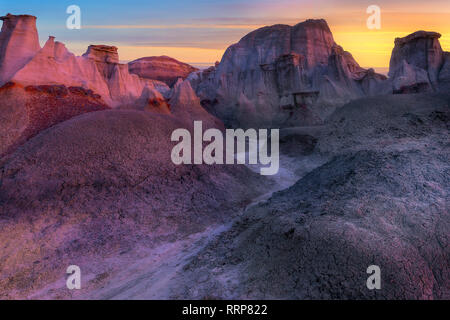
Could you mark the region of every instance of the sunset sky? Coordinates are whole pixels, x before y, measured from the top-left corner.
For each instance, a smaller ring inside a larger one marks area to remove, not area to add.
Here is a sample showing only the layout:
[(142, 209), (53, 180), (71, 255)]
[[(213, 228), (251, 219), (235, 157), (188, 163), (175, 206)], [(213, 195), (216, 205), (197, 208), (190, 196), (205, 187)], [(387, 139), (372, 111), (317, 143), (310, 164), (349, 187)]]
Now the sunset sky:
[[(276, 0), (193, 0), (189, 1), (173, 0), (156, 1), (150, 0), (95, 0), (86, 0), (54, 1), (43, 0), (20, 1), (0, 0), (1, 13), (30, 14), (37, 16), (41, 44), (45, 43), (48, 36), (53, 35), (73, 52), (79, 55), (83, 53), (89, 44), (106, 44), (118, 46), (121, 61), (129, 61), (143, 56), (160, 55), (167, 55), (195, 65), (208, 65), (220, 60), (225, 49), (249, 32), (262, 26), (281, 23), (292, 25), (309, 18), (323, 18), (327, 20), (336, 42), (352, 53), (362, 67), (386, 68), (388, 64), (395, 37), (401, 37), (418, 30), (436, 31), (442, 34), (441, 43), (444, 49), (450, 52), (450, 0), (430, 0), (426, 1), (410, 0)], [(81, 8), (82, 20), (82, 30), (68, 30), (65, 25), (67, 17), (66, 8), (73, 3)], [(368, 15), (365, 11), (369, 5), (378, 5), (381, 9), (381, 21), (382, 25), (380, 30), (370, 30), (365, 26)]]

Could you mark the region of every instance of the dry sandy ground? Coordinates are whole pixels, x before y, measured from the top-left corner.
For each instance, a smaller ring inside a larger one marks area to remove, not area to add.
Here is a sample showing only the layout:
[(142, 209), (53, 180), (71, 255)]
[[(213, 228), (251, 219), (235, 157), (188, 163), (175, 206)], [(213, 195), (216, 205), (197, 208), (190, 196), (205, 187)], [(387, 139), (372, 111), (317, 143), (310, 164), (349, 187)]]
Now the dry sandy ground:
[[(34, 273), (34, 283), (24, 276), (16, 278), (14, 284), (22, 284), (17, 295), (31, 298), (164, 299), (260, 298), (265, 299), (436, 299), (449, 298), (449, 240), (450, 220), (448, 207), (450, 186), (449, 121), (449, 95), (403, 95), (362, 99), (351, 103), (336, 111), (323, 126), (284, 129), (281, 135), (283, 155), (279, 174), (272, 179), (262, 179), (245, 171), (199, 171), (186, 182), (187, 186), (174, 186), (165, 174), (173, 169), (164, 168), (162, 174), (145, 181), (144, 189), (127, 188), (126, 198), (144, 197), (148, 201), (155, 197), (145, 189), (158, 185), (163, 195), (169, 190), (183, 196), (175, 211), (190, 204), (177, 219), (173, 220), (167, 211), (163, 215), (162, 229), (139, 228), (131, 223), (137, 219), (152, 227), (156, 216), (145, 214), (131, 215), (125, 225), (114, 227), (117, 220), (104, 215), (98, 218), (111, 224), (112, 229), (100, 228), (100, 236), (94, 232), (98, 226), (95, 217), (88, 218), (86, 225), (88, 238), (80, 240), (87, 248), (73, 243), (73, 237), (64, 238), (80, 217), (68, 211), (58, 219), (64, 228), (55, 229), (55, 237), (68, 240), (53, 245), (75, 253), (78, 259), (90, 248), (83, 264), (83, 290), (69, 292), (65, 287), (64, 269), (59, 267), (41, 276), (37, 272), (56, 264), (58, 255), (49, 257), (52, 264), (40, 261), (33, 265), (34, 258), (53, 251), (40, 245), (49, 236), (45, 229), (31, 240), (36, 243), (32, 252), (28, 251), (30, 242), (18, 243), (5, 241), (7, 250), (15, 250), (2, 263), (9, 268), (26, 259), (25, 270)], [(17, 157), (3, 164), (8, 177), (2, 187), (13, 186), (7, 190), (19, 190), (15, 179), (29, 176), (29, 154), (43, 156), (40, 151), (45, 135), (25, 146)], [(116, 164), (126, 177), (140, 180), (148, 168), (128, 171), (141, 163), (142, 153), (130, 154), (116, 153), (112, 156), (126, 162)], [(111, 192), (123, 191), (123, 184), (113, 180), (83, 191), (84, 198), (91, 192), (101, 198), (87, 204), (104, 205)], [(146, 119), (141, 119), (146, 141), (135, 141), (134, 128), (120, 144), (127, 150), (127, 144), (150, 144), (161, 139), (154, 138), (155, 130), (165, 132), (167, 124), (148, 129)], [(382, 290), (373, 292), (366, 289), (366, 268), (372, 264), (380, 265), (383, 277)], [(20, 196), (34, 195), (36, 183), (43, 183), (33, 170), (33, 179), (28, 179), (30, 191), (20, 191), (10, 208), (20, 204)], [(95, 128), (122, 126), (123, 122), (110, 119), (105, 122), (95, 118)], [(39, 201), (39, 210), (47, 210), (46, 215), (38, 217), (38, 229), (54, 214)], [(90, 123), (92, 116), (84, 116), (68, 123), (78, 128), (81, 120)], [(151, 238), (150, 229), (165, 233), (167, 237)], [(2, 219), (3, 235), (11, 237), (7, 232), (10, 221)], [(100, 150), (116, 150), (114, 138)], [(173, 172), (170, 177), (177, 181), (188, 173)], [(84, 153), (98, 160), (97, 147)], [(198, 199), (185, 196), (193, 188), (197, 189)], [(168, 229), (168, 221), (177, 222), (176, 233)], [(58, 126), (57, 133), (67, 134), (68, 126)], [(137, 234), (124, 233), (123, 226), (132, 227)], [(32, 213), (20, 220), (19, 228), (26, 224)], [(173, 199), (161, 198), (160, 209)], [(63, 189), (54, 194), (64, 200), (66, 195)], [(112, 247), (98, 241), (99, 237), (111, 241)], [(125, 119), (135, 122), (134, 116), (124, 113)], [(143, 159), (153, 159), (150, 151)], [(60, 178), (64, 171), (58, 171), (56, 177)], [(15, 270), (9, 269), (12, 275), (18, 276)], [(65, 259), (64, 264), (77, 260)]]

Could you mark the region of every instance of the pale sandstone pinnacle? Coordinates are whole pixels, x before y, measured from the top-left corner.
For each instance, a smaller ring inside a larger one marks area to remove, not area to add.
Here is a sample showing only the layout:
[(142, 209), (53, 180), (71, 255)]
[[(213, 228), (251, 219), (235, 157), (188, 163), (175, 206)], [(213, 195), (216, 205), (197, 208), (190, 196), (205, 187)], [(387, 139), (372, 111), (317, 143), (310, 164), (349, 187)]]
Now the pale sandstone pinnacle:
[(25, 15), (13, 15), (9, 14), (1, 18), (4, 22), (0, 36), (0, 86), (9, 81), (26, 86), (33, 85), (60, 85), (80, 87), (93, 91), (101, 96), (103, 100), (111, 107), (117, 107), (124, 104), (130, 105), (142, 96), (144, 90), (154, 90), (166, 95), (170, 89), (164, 83), (139, 77), (129, 73), (127, 65), (119, 63), (118, 51), (117, 47), (104, 45), (90, 45), (84, 55), (79, 57), (69, 52), (63, 43), (57, 41), (51, 35), (41, 50), (36, 27), (36, 17)]
[(76, 56), (67, 50), (64, 44), (55, 40), (54, 35), (49, 37), (42, 49), (39, 45), (35, 17), (24, 15), (20, 16), (9, 15), (2, 17), (3, 25), (0, 37), (0, 92), (3, 97), (0, 117), (2, 123), (0, 135), (1, 146), (0, 154), (11, 151), (31, 137), (48, 127), (82, 113), (101, 109), (125, 106), (141, 109), (143, 100), (151, 106), (150, 111), (159, 112), (168, 112), (166, 100), (169, 94), (170, 88), (162, 82), (142, 78), (129, 72), (127, 64), (120, 64), (116, 46), (91, 45), (83, 56)]
[(13, 15), (9, 13), (5, 16), (0, 17), (3, 23), (0, 35), (0, 85), (4, 84), (11, 77), (31, 59), (40, 49), (38, 34), (36, 26), (36, 17), (29, 15)]

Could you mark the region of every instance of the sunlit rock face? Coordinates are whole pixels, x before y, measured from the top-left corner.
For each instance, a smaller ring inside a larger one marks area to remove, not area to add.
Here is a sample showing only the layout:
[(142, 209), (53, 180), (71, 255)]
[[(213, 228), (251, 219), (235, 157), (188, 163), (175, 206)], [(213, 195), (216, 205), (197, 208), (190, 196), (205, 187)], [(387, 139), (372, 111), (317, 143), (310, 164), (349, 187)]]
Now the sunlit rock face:
[(0, 84), (2, 84), (29, 61), (40, 49), (38, 34), (36, 27), (36, 17), (28, 15), (14, 15), (8, 14), (0, 18), (3, 22), (3, 23), (0, 35)]
[(158, 57), (146, 57), (135, 60), (128, 63), (128, 66), (130, 73), (135, 74), (143, 78), (162, 81), (171, 87), (176, 83), (179, 78), (186, 79), (189, 74), (199, 70), (187, 64), (179, 61), (170, 57), (164, 56), (160, 56)]
[(308, 20), (294, 26), (276, 25), (259, 29), (247, 35), (236, 44), (229, 47), (218, 65), (203, 72), (194, 74), (189, 77), (204, 106), (231, 126), (283, 126), (317, 124), (338, 105), (355, 98), (382, 91), (390, 91), (384, 84), (385, 77), (360, 67), (351, 55), (335, 43), (331, 32), (325, 20)]
[(36, 27), (36, 17), (25, 15), (8, 15), (0, 18), (4, 21), (0, 35), (0, 88), (1, 103), (0, 116), (2, 124), (0, 139), (2, 143), (0, 155), (9, 152), (44, 129), (83, 113), (124, 106), (159, 113), (170, 113), (167, 101), (170, 95), (170, 89), (165, 83), (155, 80), (145, 79), (130, 73), (126, 64), (120, 64), (117, 47), (102, 45), (90, 45), (83, 56), (76, 56), (68, 50), (63, 43), (50, 36), (43, 47), (39, 46), (38, 35)]
[(118, 63), (118, 57), (117, 48), (100, 45), (91, 45), (83, 56), (76, 56), (67, 50), (64, 44), (53, 39), (55, 38), (50, 36), (43, 48), (21, 69), (11, 78), (11, 81), (28, 85), (36, 85), (45, 84), (49, 85), (58, 84), (63, 84), (67, 86), (80, 86), (91, 90), (100, 95), (105, 102), (112, 107), (116, 107), (122, 104), (128, 104), (141, 97), (144, 89), (158, 91), (161, 87), (161, 91), (170, 90), (165, 84), (160, 82), (141, 78), (128, 72), (127, 65)]
[(109, 109), (109, 108), (99, 95), (94, 94), (92, 90), (87, 90), (81, 87), (67, 87), (63, 85), (35, 85), (25, 86), (9, 82), (0, 88), (0, 156), (4, 155), (15, 150), (19, 146), (40, 132), (54, 125), (84, 113)]
[(114, 46), (98, 45), (90, 45), (87, 50), (85, 54), (83, 54), (83, 56), (91, 59), (98, 62), (107, 63), (119, 63), (118, 49)]
[(122, 104), (128, 104), (141, 97), (144, 91), (153, 90), (158, 91), (162, 94), (167, 94), (169, 88), (164, 82), (146, 79), (129, 73), (127, 64), (119, 64), (119, 57), (117, 48), (113, 46), (101, 45), (90, 45), (85, 54), (79, 57), (68, 51), (63, 43), (56, 41), (51, 35), (42, 49), (40, 46), (36, 26), (36, 17), (27, 15), (14, 15), (8, 14), (0, 19), (4, 21), (0, 35), (0, 86), (10, 81), (16, 83), (24, 85), (54, 85), (77, 86), (93, 91), (101, 96), (104, 101), (111, 107), (116, 107)]

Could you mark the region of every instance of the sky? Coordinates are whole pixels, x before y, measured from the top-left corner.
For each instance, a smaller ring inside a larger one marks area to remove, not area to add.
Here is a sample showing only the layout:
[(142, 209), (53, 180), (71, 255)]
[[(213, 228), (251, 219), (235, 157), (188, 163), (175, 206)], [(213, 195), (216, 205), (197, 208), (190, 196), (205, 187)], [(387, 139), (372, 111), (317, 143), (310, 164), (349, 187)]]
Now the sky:
[[(293, 25), (310, 18), (325, 18), (333, 32), (334, 40), (346, 50), (351, 52), (360, 65), (364, 67), (373, 67), (379, 70), (388, 67), (389, 61), (395, 38), (404, 36), (418, 30), (436, 31), (442, 34), (441, 43), (444, 50), (450, 51), (450, 0), (444, 0), (255, 0), (165, 0), (161, 1), (149, 0), (59, 0), (55, 1), (43, 0), (16, 1), (0, 0), (0, 14), (31, 14), (38, 17), (37, 23), (41, 44), (45, 43), (49, 35), (53, 35), (77, 55), (82, 55), (89, 44), (103, 44), (118, 46), (121, 61), (129, 61), (145, 56), (166, 55), (197, 66), (206, 66), (220, 60), (226, 48), (253, 30), (266, 25), (281, 24)], [(81, 10), (81, 30), (70, 30), (66, 28), (66, 21), (69, 16), (65, 11), (69, 5), (78, 5)], [(381, 9), (381, 28), (373, 31), (367, 28), (366, 21), (369, 16), (365, 11), (369, 5), (378, 5)]]

